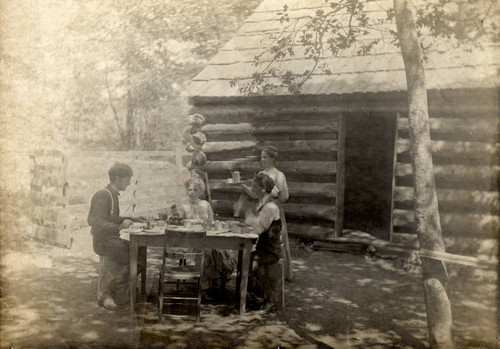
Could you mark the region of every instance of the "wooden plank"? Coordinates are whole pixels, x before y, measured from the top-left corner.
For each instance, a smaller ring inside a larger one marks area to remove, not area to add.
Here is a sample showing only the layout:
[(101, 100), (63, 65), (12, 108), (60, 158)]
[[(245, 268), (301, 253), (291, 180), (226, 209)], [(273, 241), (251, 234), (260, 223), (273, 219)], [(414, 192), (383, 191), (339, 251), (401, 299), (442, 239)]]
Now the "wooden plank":
[[(336, 191), (335, 188), (335, 184), (329, 183), (287, 182), (288, 186), (290, 195), (291, 196), (318, 197), (335, 198)], [(228, 185), (226, 180), (219, 180), (216, 179), (208, 181), (213, 192), (221, 191), (228, 192), (240, 193), (243, 191), (240, 187), (233, 185)]]
[(277, 148), (280, 153), (285, 152), (294, 153), (311, 152), (328, 153), (337, 151), (337, 141), (328, 139), (329, 140), (304, 140), (282, 141), (255, 141), (255, 140), (219, 142), (206, 142), (202, 149), (207, 154), (220, 152), (252, 150), (254, 152), (259, 153), (265, 146), (273, 146)]
[[(288, 173), (293, 174), (324, 175), (332, 175), (336, 174), (336, 162), (316, 161), (280, 161), (276, 164), (278, 168), (288, 175)], [(204, 167), (204, 170), (210, 172), (227, 173), (229, 179), (230, 171), (237, 170), (252, 174), (261, 170), (263, 165), (259, 162), (235, 161), (208, 161)]]
[[(499, 199), (499, 192), (474, 190), (454, 189), (448, 189), (438, 188), (437, 192), (440, 210), (448, 211), (453, 209), (473, 213), (500, 213), (500, 209), (497, 204)], [(394, 199), (396, 208), (409, 208), (413, 207), (413, 187), (396, 187), (394, 191)]]
[(451, 254), (446, 252), (426, 250), (427, 249), (420, 249), (418, 252), (421, 258), (427, 258), (457, 264), (471, 266), (477, 268), (498, 268), (498, 261), (489, 261), (467, 256)]
[(345, 180), (345, 139), (346, 135), (345, 122), (345, 116), (341, 114), (338, 120), (338, 152), (337, 159), (336, 196), (335, 236), (338, 237), (342, 236), (343, 227), (344, 211), (344, 202)]
[[(331, 205), (298, 204), (294, 203), (284, 203), (283, 206), (286, 217), (292, 219), (315, 219), (333, 222), (335, 219), (335, 206)], [(215, 213), (232, 216), (234, 201), (228, 200), (213, 200), (213, 208)]]
[[(500, 226), (500, 217), (495, 215), (465, 214), (440, 213), (443, 234), (454, 236), (464, 236), (488, 238), (497, 236)], [(412, 210), (404, 210), (394, 209), (394, 227), (401, 231), (415, 232), (414, 221), (414, 214)]]
[(287, 221), (287, 227), (289, 235), (297, 238), (309, 239), (314, 240), (322, 240), (335, 234), (335, 229), (333, 225), (330, 227), (319, 226), (310, 224), (300, 224)]

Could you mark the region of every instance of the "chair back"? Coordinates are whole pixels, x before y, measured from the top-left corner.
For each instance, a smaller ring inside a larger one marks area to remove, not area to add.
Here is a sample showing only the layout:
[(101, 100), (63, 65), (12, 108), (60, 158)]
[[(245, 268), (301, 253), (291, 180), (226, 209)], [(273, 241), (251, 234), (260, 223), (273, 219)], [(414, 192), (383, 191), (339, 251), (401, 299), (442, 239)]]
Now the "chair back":
[(164, 249), (167, 250), (171, 248), (190, 248), (198, 250), (205, 249), (205, 245), (206, 231), (199, 229), (191, 229), (180, 227), (174, 230), (173, 229), (166, 228), (165, 232), (164, 241)]

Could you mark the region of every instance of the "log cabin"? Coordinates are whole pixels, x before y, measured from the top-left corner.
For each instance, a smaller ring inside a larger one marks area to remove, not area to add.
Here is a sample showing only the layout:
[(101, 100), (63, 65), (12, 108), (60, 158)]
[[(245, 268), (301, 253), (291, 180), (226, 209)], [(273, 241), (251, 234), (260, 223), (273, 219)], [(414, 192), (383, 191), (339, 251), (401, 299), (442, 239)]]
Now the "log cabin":
[[(285, 87), (276, 86), (265, 93), (247, 94), (242, 89), (262, 67), (254, 65), (255, 57), (273, 45), (273, 35), (286, 32), (288, 23), (302, 24), (319, 9), (324, 9), (325, 2), (318, 0), (264, 0), (235, 35), (191, 82), (188, 93), (193, 112), (202, 113), (208, 121), (203, 130), (208, 138), (203, 150), (207, 155), (206, 169), (209, 175), (215, 212), (223, 216), (231, 216), (233, 203), (239, 195), (235, 188), (224, 183), (231, 170), (240, 170), (245, 178), (251, 178), (260, 168), (260, 150), (269, 143), (280, 150), (276, 167), (285, 173), (290, 189), (290, 198), (284, 206), (291, 236), (315, 239), (342, 236), (344, 229), (362, 230), (379, 239), (417, 246), (413, 214), (412, 170), (409, 149), (405, 69), (400, 51), (387, 36), (365, 54), (358, 55), (355, 49), (343, 49), (336, 57), (326, 52), (319, 62), (329, 67), (329, 73), (317, 69), (303, 85), (299, 94), (292, 93)], [(433, 46), (426, 51), (425, 71), (428, 94), (433, 157), (444, 237), (448, 250), (471, 255), (495, 255), (499, 224), (498, 178), (499, 170), (498, 162), (499, 46), (494, 43), (485, 43), (482, 48), (453, 47), (452, 43), (421, 35), (423, 44), (432, 41)], [(316, 64), (297, 43), (294, 47), (294, 55), (281, 61), (281, 72), (289, 71), (299, 76)], [(364, 11), (386, 29), (396, 30), (395, 23), (387, 19), (387, 10), (392, 7), (392, 1), (366, 1)], [(280, 21), (285, 3), (289, 21)], [(277, 82), (271, 74), (263, 77), (264, 82)]]

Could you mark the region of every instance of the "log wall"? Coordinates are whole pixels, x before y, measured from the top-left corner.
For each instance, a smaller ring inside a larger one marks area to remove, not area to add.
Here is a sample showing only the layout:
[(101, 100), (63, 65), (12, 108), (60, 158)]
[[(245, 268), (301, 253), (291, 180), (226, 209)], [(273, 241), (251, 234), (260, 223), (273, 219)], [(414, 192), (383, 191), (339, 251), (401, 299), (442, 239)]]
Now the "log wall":
[(250, 179), (259, 171), (263, 169), (260, 160), (261, 149), (269, 145), (275, 146), (280, 152), (275, 166), (285, 174), (289, 188), (290, 198), (284, 205), (285, 214), (289, 223), (290, 234), (341, 236), (343, 224), (345, 123), (342, 113), (327, 107), (320, 108), (316, 110), (288, 101), (289, 103), (254, 104), (250, 103), (240, 103), (229, 105), (195, 105), (193, 111), (204, 115), (207, 123), (202, 130), (207, 136), (207, 141), (202, 150), (207, 154), (207, 162), (204, 168), (208, 173), (213, 203), (214, 212), (220, 216), (229, 217), (233, 216), (233, 205), (241, 193), (241, 189), (227, 184), (226, 180), (231, 177), (231, 171), (240, 170), (243, 179)]
[[(473, 255), (482, 254), (491, 257), (496, 255), (497, 241), (500, 224), (497, 180), (500, 174), (498, 158), (498, 120), (497, 90), (491, 90), (479, 95), (473, 92), (458, 96), (448, 95), (448, 100), (455, 103), (454, 110), (444, 109), (430, 112), (431, 143), (440, 214), (444, 240), (448, 252)], [(410, 240), (417, 244), (416, 239), (413, 209), (413, 175), (411, 166), (408, 121), (407, 113), (399, 113), (395, 150), (392, 225), (391, 240), (397, 242), (403, 239)]]

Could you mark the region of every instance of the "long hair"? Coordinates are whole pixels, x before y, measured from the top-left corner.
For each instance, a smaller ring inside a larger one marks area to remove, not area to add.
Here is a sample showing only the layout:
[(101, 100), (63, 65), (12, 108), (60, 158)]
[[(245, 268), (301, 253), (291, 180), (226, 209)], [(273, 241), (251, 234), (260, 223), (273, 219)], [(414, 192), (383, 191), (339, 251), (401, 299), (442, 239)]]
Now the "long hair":
[(255, 181), (257, 185), (263, 189), (267, 193), (271, 193), (271, 192), (275, 185), (275, 183), (273, 179), (267, 175), (261, 172), (259, 172), (255, 177)]

